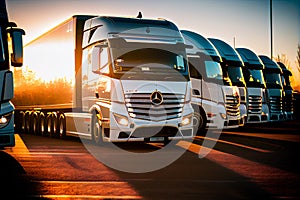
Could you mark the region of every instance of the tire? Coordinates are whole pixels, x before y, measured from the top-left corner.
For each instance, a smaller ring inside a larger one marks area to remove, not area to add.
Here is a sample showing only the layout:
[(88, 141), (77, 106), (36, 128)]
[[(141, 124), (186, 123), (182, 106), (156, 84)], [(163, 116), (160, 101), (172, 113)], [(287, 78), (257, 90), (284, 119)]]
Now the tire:
[(207, 132), (206, 123), (207, 125), (207, 120), (205, 115), (205, 111), (204, 113), (203, 109), (199, 109), (199, 112), (194, 112), (193, 123), (194, 131), (194, 135), (205, 135)]
[(52, 114), (48, 114), (47, 119), (47, 132), (48, 136), (55, 138), (59, 137), (58, 136), (57, 129), (57, 119), (55, 114), (51, 113)]
[(102, 127), (100, 123), (96, 113), (93, 113), (92, 118), (92, 129), (91, 133), (92, 135), (92, 139), (95, 144), (100, 145), (103, 143), (103, 140)]
[(60, 138), (65, 139), (66, 137), (66, 119), (64, 114), (62, 112), (59, 116), (58, 123), (58, 128), (57, 130)]
[(45, 113), (40, 113), (38, 123), (39, 121), (39, 131), (40, 135), (45, 136), (47, 136), (46, 123), (46, 118), (44, 114)]
[(30, 112), (26, 111), (28, 112), (25, 112), (24, 117), (24, 133), (29, 134), (31, 130), (30, 131), (31, 123), (30, 116)]
[(56, 113), (52, 113), (50, 119), (51, 121), (49, 125), (50, 125), (50, 137), (57, 138), (59, 138), (58, 125), (58, 119)]
[(33, 113), (32, 116), (32, 132), (34, 135), (38, 135), (40, 134), (39, 129), (39, 119), (38, 119), (39, 117), (37, 113)]
[(46, 131), (45, 129), (46, 134), (45, 135), (49, 137), (52, 137), (53, 135), (53, 128), (54, 130), (53, 125), (52, 112), (51, 114), (47, 114), (46, 121)]

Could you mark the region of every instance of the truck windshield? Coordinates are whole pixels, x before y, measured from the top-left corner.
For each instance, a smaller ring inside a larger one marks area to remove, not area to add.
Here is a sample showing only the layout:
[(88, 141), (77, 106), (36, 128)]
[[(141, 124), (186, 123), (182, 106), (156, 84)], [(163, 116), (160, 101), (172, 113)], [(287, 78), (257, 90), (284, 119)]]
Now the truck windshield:
[(124, 79), (130, 79), (153, 80), (180, 81), (185, 81), (189, 79), (187, 66), (187, 62), (184, 54), (177, 53), (162, 49), (150, 48), (134, 49), (126, 48), (111, 48), (114, 61), (113, 64), (113, 73), (118, 77)]
[(265, 81), (264, 79), (262, 70), (252, 69), (250, 69), (248, 70), (249, 74), (245, 75), (246, 83), (247, 83), (247, 87), (257, 87), (264, 88), (265, 86)]
[(222, 69), (220, 64), (214, 61), (205, 61), (206, 78), (209, 80), (217, 80), (215, 81), (219, 82), (223, 80), (223, 76)]
[(265, 78), (267, 87), (270, 88), (275, 88), (282, 89), (282, 84), (280, 76), (280, 74), (276, 73), (265, 73)]
[(244, 77), (242, 72), (242, 68), (237, 66), (228, 66), (228, 74), (230, 79), (232, 83), (232, 85), (240, 87), (245, 87), (245, 82)]
[(222, 69), (220, 63), (210, 60), (205, 60), (198, 56), (190, 56), (188, 57), (189, 61), (189, 65), (190, 77), (192, 78), (199, 79), (203, 78), (205, 81), (219, 84), (223, 84), (223, 76)]

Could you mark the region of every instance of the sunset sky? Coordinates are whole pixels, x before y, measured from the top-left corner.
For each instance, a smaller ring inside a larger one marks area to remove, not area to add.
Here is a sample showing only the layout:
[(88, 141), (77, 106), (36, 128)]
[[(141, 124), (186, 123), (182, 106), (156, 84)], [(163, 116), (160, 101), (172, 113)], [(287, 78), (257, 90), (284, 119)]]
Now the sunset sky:
[[(189, 30), (197, 32), (205, 37), (212, 37), (221, 39), (233, 46), (235, 41), (236, 47), (245, 47), (250, 49), (258, 54), (262, 54), (270, 56), (270, 17), (269, 10), (270, 0), (150, 0), (68, 0), (6, 0), (10, 20), (15, 22), (26, 31), (25, 42), (28, 42), (41, 34), (45, 31), (75, 14), (111, 15), (116, 16), (136, 16), (140, 10), (145, 18), (164, 18), (173, 22), (181, 29)], [(300, 0), (273, 0), (273, 28), (274, 48), (273, 55), (286, 54), (292, 66), (295, 65), (297, 50), (297, 46), (300, 42)]]

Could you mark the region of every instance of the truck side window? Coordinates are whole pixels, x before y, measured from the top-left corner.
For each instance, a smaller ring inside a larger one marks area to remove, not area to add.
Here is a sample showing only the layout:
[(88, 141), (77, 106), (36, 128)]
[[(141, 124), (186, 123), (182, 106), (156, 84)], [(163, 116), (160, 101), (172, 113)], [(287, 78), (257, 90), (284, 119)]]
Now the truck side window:
[(189, 58), (188, 66), (189, 64), (190, 76), (191, 78), (202, 79), (202, 76), (200, 72), (201, 68), (200, 70), (200, 60), (199, 58), (189, 57), (188, 60)]
[(202, 77), (195, 67), (194, 66), (194, 65), (189, 62), (190, 77), (192, 78), (201, 79)]
[(101, 48), (100, 55), (100, 73), (104, 74), (108, 74), (109, 72), (109, 58), (108, 49), (106, 48)]
[(90, 62), (92, 66), (92, 70), (94, 73), (98, 73), (107, 74), (109, 73), (109, 67), (108, 62), (109, 64), (109, 59), (108, 49), (106, 48), (98, 47), (94, 47), (92, 51), (91, 57), (88, 59), (92, 59), (88, 62)]
[(101, 48), (100, 51), (100, 70), (102, 73), (102, 69), (108, 66), (108, 52), (107, 48)]

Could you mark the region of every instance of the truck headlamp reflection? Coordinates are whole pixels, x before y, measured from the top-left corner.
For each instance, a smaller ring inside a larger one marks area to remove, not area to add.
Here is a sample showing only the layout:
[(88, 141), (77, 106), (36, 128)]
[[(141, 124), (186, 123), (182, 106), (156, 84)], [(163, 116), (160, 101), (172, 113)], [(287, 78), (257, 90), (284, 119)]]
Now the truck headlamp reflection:
[(10, 113), (0, 116), (0, 128), (3, 128), (4, 127), (9, 123), (12, 116), (12, 113)]
[(113, 114), (113, 115), (116, 121), (119, 125), (128, 126), (129, 122), (127, 117), (125, 116), (114, 113)]

